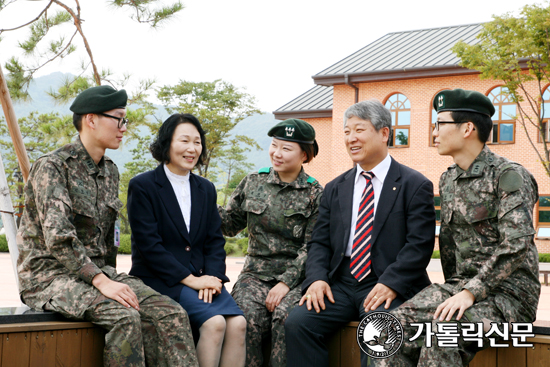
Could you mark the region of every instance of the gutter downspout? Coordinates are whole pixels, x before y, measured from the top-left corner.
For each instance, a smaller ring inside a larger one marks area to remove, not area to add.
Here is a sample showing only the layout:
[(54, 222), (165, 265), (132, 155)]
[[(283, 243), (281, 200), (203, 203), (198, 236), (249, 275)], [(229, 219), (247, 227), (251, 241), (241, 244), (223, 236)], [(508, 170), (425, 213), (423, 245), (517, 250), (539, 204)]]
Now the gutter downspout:
[(349, 79), (349, 74), (346, 73), (344, 76), (344, 80), (345, 84), (355, 89), (355, 103), (358, 103), (358, 99), (359, 91), (358, 87), (351, 83)]

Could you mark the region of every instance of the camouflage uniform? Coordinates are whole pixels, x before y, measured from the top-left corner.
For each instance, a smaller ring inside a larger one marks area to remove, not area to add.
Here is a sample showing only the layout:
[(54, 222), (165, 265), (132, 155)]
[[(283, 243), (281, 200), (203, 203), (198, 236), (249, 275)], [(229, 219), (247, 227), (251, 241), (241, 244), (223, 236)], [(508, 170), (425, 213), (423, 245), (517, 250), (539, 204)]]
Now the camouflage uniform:
[[(413, 342), (407, 341), (416, 334), (416, 328), (406, 326), (411, 322), (431, 322), (433, 331), (437, 331), (437, 323), (432, 319), (438, 305), (466, 288), (475, 296), (475, 303), (467, 309), (460, 322), (531, 322), (535, 320), (540, 292), (540, 283), (538, 279), (538, 253), (534, 243), (533, 208), (538, 198), (538, 187), (534, 178), (524, 167), (492, 153), (486, 145), (466, 172), (454, 164), (440, 178), (441, 209), (441, 228), (439, 239), (442, 265), (445, 278), (445, 284), (432, 284), (393, 312), (404, 326), (404, 342), (399, 352), (391, 358), (377, 361), (380, 366), (450, 366), (467, 365), (480, 349), (473, 342), (464, 342), (460, 337), (458, 348), (437, 348), (437, 339), (433, 337), (432, 348), (421, 347), (426, 344), (423, 336)], [(488, 347), (486, 338), (483, 346)]]
[[(305, 276), (306, 245), (309, 240), (318, 215), (318, 208), (322, 192), (322, 186), (302, 170), (296, 180), (291, 183), (283, 183), (273, 169), (265, 168), (256, 173), (250, 174), (243, 179), (234, 192), (226, 208), (219, 208), (222, 221), (222, 230), (225, 236), (233, 236), (248, 226), (249, 239), (248, 252), (243, 269), (231, 293), (247, 318), (247, 352), (246, 365), (250, 367), (263, 366), (262, 345), (262, 339), (271, 333), (271, 366), (286, 366), (286, 349), (284, 331), (284, 323), (292, 308), (298, 303), (301, 296), (300, 286)], [(266, 309), (265, 301), (270, 290), (279, 282), (283, 282), (291, 289), (272, 314)]]
[[(116, 268), (117, 248), (114, 244), (114, 227), (118, 212), (122, 205), (118, 197), (118, 171), (115, 164), (106, 156), (96, 165), (79, 139), (40, 158), (34, 163), (25, 190), (26, 206), (17, 240), (19, 250), (18, 269), (22, 300), (33, 309), (59, 312), (66, 317), (91, 321), (107, 329), (104, 362), (105, 366), (172, 366), (198, 366), (187, 314), (177, 303), (146, 286), (138, 279), (123, 273), (117, 275)], [(137, 295), (141, 310), (125, 307), (118, 302), (105, 297), (92, 284), (92, 279), (101, 272), (114, 281), (127, 284)]]

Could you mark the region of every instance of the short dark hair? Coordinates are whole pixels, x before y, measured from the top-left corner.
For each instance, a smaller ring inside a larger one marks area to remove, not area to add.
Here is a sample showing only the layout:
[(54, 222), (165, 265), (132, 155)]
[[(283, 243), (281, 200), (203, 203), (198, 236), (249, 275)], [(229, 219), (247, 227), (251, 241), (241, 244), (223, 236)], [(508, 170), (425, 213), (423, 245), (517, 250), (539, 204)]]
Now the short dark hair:
[(194, 116), (190, 114), (173, 114), (164, 121), (159, 130), (156, 138), (150, 146), (150, 150), (154, 158), (161, 163), (170, 163), (170, 156), (169, 152), (174, 132), (177, 126), (184, 123), (190, 123), (196, 127), (200, 135), (202, 150), (198, 160), (197, 165), (203, 165), (206, 153), (206, 144), (205, 133), (198, 119)]
[[(471, 122), (473, 123), (477, 130), (479, 139), (482, 143), (486, 143), (489, 137), (493, 127), (493, 123), (490, 117), (479, 113), (459, 111), (451, 111), (451, 116), (453, 121), (462, 123)], [(461, 126), (458, 123), (457, 126)]]
[(78, 132), (80, 132), (82, 128), (82, 120), (84, 115), (74, 113), (73, 116), (73, 124)]
[(306, 160), (302, 163), (309, 163), (316, 155), (317, 153), (314, 144), (312, 144), (298, 143), (302, 151), (306, 153)]

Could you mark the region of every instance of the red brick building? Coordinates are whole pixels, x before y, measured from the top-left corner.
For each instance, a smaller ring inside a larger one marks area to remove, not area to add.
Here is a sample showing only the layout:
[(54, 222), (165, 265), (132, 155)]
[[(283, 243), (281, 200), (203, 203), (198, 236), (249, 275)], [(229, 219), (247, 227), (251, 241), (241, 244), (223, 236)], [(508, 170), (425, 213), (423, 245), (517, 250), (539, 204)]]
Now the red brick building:
[[(488, 143), (491, 151), (524, 165), (538, 180), (540, 199), (534, 213), (537, 245), (540, 253), (550, 253), (550, 179), (546, 174), (520, 123), (515, 121), (516, 105), (512, 103), (501, 93), (504, 82), (496, 80), (481, 80), (478, 72), (460, 67), (459, 60), (449, 49), (460, 40), (470, 43), (476, 42), (476, 36), (481, 28), (479, 24), (390, 33), (313, 76), (316, 86), (273, 112), (277, 119), (300, 118), (312, 124), (316, 130), (320, 151), (319, 155), (305, 167), (307, 172), (324, 184), (352, 167), (352, 162), (345, 150), (343, 128), (343, 113), (354, 102), (376, 98), (392, 111), (393, 137), (390, 153), (396, 160), (421, 172), (434, 183), (436, 210), (439, 204), (438, 189), (439, 176), (453, 163), (451, 156), (440, 156), (432, 145), (431, 133), (436, 116), (432, 108), (432, 100), (440, 90), (459, 88), (479, 91), (490, 97), (498, 110), (493, 117), (494, 127)], [(529, 133), (534, 138), (537, 149), (542, 153), (543, 145), (534, 126), (527, 126)], [(550, 118), (550, 87), (543, 96), (548, 107), (546, 114)], [(548, 142), (550, 135), (547, 129), (545, 137)]]

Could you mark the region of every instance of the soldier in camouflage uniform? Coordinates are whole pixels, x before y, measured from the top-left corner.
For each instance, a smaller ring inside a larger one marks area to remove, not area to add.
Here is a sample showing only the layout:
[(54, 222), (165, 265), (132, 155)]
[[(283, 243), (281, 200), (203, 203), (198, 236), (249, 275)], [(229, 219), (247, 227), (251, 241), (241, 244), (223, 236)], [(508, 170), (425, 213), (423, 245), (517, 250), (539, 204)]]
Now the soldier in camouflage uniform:
[[(437, 323), (446, 321), (483, 322), (485, 334), (490, 329), (490, 323), (531, 322), (535, 320), (540, 291), (537, 248), (534, 243), (533, 208), (538, 198), (537, 184), (533, 176), (523, 167), (491, 152), (485, 144), (493, 125), (491, 119), (495, 110), (489, 99), (481, 93), (458, 89), (441, 91), (434, 100), (434, 107), (438, 112), (438, 121), (433, 133), (439, 154), (452, 156), (455, 162), (440, 178), (441, 214), (441, 228), (439, 240), (445, 284), (432, 284), (393, 312), (404, 326), (404, 342), (397, 354), (387, 359), (378, 361), (378, 366), (466, 366), (480, 349), (475, 342), (466, 342), (459, 337), (458, 348), (438, 347), (434, 336), (431, 348), (425, 347), (425, 332), (418, 340), (409, 341), (416, 333), (416, 327), (407, 326), (410, 322), (431, 323), (433, 332), (437, 332)], [(484, 337), (484, 347), (488, 347), (488, 339)]]
[(309, 162), (318, 152), (314, 129), (307, 122), (291, 118), (276, 125), (267, 133), (274, 138), (269, 152), (273, 167), (262, 169), (245, 177), (234, 191), (226, 208), (219, 207), (224, 235), (234, 236), (248, 226), (249, 237), (248, 252), (244, 267), (231, 293), (247, 318), (247, 349), (246, 366), (251, 367), (263, 366), (262, 341), (271, 334), (271, 352), (270, 365), (276, 367), (286, 366), (286, 350), (284, 330), (284, 323), (291, 309), (298, 304), (301, 294), (301, 284), (305, 275), (306, 245), (310, 238), (318, 213), (318, 208), (323, 188), (316, 180), (305, 173), (302, 167), (302, 162)]
[(125, 90), (117, 91), (107, 85), (88, 89), (77, 96), (70, 109), (74, 112), (74, 124), (80, 134), (76, 141), (38, 159), (33, 165), (25, 190), (25, 209), (17, 239), (19, 251), (18, 267), (21, 300), (33, 309), (55, 311), (68, 318), (91, 321), (107, 330), (104, 357), (104, 366), (198, 366), (190, 327), (186, 312), (175, 302), (146, 286), (137, 278), (116, 271), (115, 222), (122, 203), (118, 198), (119, 173), (116, 166), (104, 153), (106, 148), (117, 149), (126, 129), (125, 109), (127, 98)]

